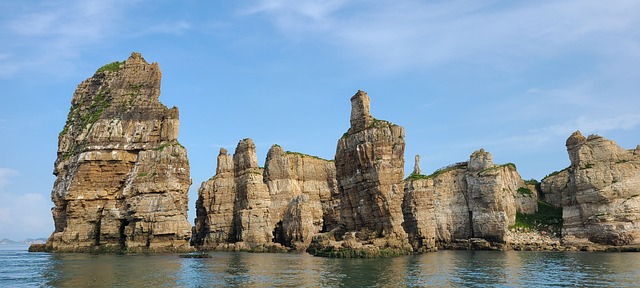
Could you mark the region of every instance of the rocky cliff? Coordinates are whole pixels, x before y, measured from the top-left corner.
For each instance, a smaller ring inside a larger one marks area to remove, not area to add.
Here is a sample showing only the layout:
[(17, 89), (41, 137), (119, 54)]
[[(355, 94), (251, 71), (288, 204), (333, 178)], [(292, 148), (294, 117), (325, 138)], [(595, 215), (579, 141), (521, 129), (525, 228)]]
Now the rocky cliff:
[(568, 170), (567, 189), (561, 189), (562, 196), (563, 216), (564, 224), (562, 234), (566, 242), (582, 242), (587, 241), (599, 244), (620, 246), (621, 245), (640, 245), (640, 149), (626, 150), (620, 147), (614, 142), (593, 134), (586, 139), (578, 130), (567, 139), (566, 144), (571, 164)]
[(402, 127), (383, 120), (377, 120), (370, 115), (370, 99), (364, 91), (358, 91), (351, 99), (352, 106), (349, 129), (338, 142), (335, 158), (337, 180), (340, 193), (340, 227), (328, 234), (316, 236), (308, 252), (321, 255), (345, 248), (355, 251), (367, 251), (366, 253), (375, 254), (382, 250), (397, 254), (412, 252), (407, 236), (402, 227), (403, 217), (401, 206), (403, 197), (403, 192), (405, 133)]
[(80, 83), (74, 94), (66, 123), (59, 135), (58, 156), (55, 162), (54, 174), (56, 178), (51, 196), (55, 206), (52, 210), (56, 229), (47, 241), (47, 249), (54, 251), (173, 251), (188, 250), (191, 228), (187, 219), (188, 189), (191, 183), (186, 149), (178, 143), (179, 113), (176, 107), (169, 109), (159, 102), (161, 73), (157, 63), (148, 64), (139, 53), (134, 53), (125, 61), (108, 64), (101, 68), (90, 78)]
[(201, 186), (197, 203), (197, 216), (193, 244), (203, 250), (282, 250), (284, 246), (289, 249), (304, 250), (309, 244), (313, 235), (327, 229), (332, 229), (336, 227), (339, 215), (334, 162), (299, 153), (287, 152), (278, 145), (274, 145), (268, 152), (264, 170), (258, 166), (255, 148), (252, 139), (244, 139), (238, 144), (232, 161), (226, 150), (221, 148), (216, 175)]
[[(428, 176), (417, 174), (410, 175), (405, 182), (404, 201), (402, 206), (405, 220), (404, 227), (415, 250), (426, 251), (450, 247), (457, 241), (472, 238), (481, 238), (494, 243), (509, 243), (508, 227), (514, 224), (519, 196), (518, 189), (526, 186), (517, 172), (514, 164), (494, 165), (491, 154), (481, 149), (472, 154), (469, 161), (455, 164), (441, 169)], [(521, 200), (523, 208), (529, 206), (538, 199), (531, 195), (531, 200)]]
[(192, 246), (203, 247), (215, 247), (219, 244), (234, 242), (235, 240), (233, 224), (234, 216), (234, 205), (236, 196), (233, 158), (228, 154), (226, 149), (221, 148), (217, 160), (217, 166), (215, 175), (210, 179), (202, 184), (198, 191), (198, 198), (196, 202), (196, 210), (195, 229), (192, 241)]
[(567, 194), (569, 187), (569, 168), (567, 168), (562, 170), (553, 172), (542, 179), (540, 183), (541, 196), (540, 198), (544, 201), (556, 207), (563, 207), (563, 194)]

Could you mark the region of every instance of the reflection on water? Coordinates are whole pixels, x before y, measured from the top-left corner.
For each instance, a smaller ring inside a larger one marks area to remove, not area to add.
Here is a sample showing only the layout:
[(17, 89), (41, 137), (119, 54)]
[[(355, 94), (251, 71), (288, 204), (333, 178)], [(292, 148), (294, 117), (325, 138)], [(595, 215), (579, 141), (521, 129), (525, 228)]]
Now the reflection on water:
[(318, 258), (303, 254), (212, 253), (212, 258), (196, 259), (178, 257), (174, 254), (154, 255), (105, 255), (28, 253), (25, 246), (9, 248), (5, 246), (0, 249), (0, 287), (230, 287), (391, 287), (395, 286), (422, 287), (638, 287), (640, 283), (640, 253), (587, 253), (583, 252), (567, 253), (532, 252), (445, 251), (420, 255), (380, 259), (336, 259)]

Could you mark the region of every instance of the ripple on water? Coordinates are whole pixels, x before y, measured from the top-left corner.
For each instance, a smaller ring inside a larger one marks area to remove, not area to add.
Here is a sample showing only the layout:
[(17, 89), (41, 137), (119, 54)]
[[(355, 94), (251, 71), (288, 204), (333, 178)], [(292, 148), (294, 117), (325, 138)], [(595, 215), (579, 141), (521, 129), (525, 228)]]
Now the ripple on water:
[(211, 254), (211, 258), (180, 258), (173, 254), (149, 255), (107, 255), (28, 253), (25, 246), (0, 248), (0, 287), (235, 287), (426, 287), (640, 287), (640, 253), (587, 253), (583, 252), (563, 253), (539, 252), (444, 251), (426, 254), (382, 259), (330, 259), (313, 257), (307, 254), (265, 254), (224, 252)]

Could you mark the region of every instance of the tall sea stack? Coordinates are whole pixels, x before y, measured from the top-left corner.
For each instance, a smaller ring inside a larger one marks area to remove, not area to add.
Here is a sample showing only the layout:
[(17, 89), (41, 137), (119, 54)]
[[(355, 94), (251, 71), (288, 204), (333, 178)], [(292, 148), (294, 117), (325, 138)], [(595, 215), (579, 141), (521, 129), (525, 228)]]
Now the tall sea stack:
[[(335, 156), (336, 174), (340, 195), (340, 227), (329, 233), (315, 237), (308, 252), (321, 255), (353, 257), (411, 253), (412, 249), (408, 241), (408, 237), (402, 226), (403, 220), (402, 206), (403, 192), (405, 133), (404, 128), (386, 121), (373, 118), (370, 114), (370, 99), (366, 92), (358, 91), (351, 99), (352, 108), (349, 129), (338, 142)], [(347, 252), (351, 255), (340, 255)]]
[(188, 202), (188, 190), (191, 183), (187, 150), (178, 142), (179, 112), (176, 107), (169, 109), (159, 101), (161, 72), (157, 63), (148, 64), (139, 53), (133, 53), (126, 61), (113, 63), (103, 66), (90, 78), (80, 83), (74, 94), (66, 123), (59, 135), (58, 153), (53, 174), (57, 176), (51, 196), (55, 206), (52, 211), (56, 229), (47, 241), (46, 249), (50, 251), (70, 252), (153, 251), (188, 251), (191, 228), (187, 218)]

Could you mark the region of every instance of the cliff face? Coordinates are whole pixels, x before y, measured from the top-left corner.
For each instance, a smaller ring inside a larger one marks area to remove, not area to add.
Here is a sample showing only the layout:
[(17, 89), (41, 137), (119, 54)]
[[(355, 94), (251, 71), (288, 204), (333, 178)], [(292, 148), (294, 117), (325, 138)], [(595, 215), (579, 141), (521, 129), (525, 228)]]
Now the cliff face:
[(493, 165), (491, 154), (480, 149), (472, 154), (469, 161), (443, 168), (428, 176), (413, 174), (405, 181), (405, 198), (402, 206), (405, 220), (404, 226), (409, 235), (411, 242), (415, 250), (433, 250), (437, 247), (448, 247), (455, 241), (459, 239), (482, 238), (492, 242), (501, 243), (508, 242), (507, 232), (509, 226), (515, 224), (516, 204), (518, 197), (518, 188), (523, 187), (524, 183), (512, 164), (500, 165)]
[(446, 243), (450, 243), (455, 239), (467, 239), (472, 235), (470, 214), (467, 197), (467, 187), (465, 174), (467, 166), (467, 161), (440, 170), (429, 176), (425, 176), (415, 173), (418, 169), (414, 169), (414, 174), (405, 180), (403, 210), (405, 221), (403, 225), (409, 236), (410, 241), (414, 249), (420, 251), (432, 251)]
[(340, 213), (335, 167), (334, 162), (299, 153), (285, 152), (282, 147), (274, 144), (268, 152), (265, 164), (265, 181), (268, 187), (272, 202), (270, 210), (273, 220), (271, 224), (275, 228), (275, 242), (303, 251), (309, 244), (313, 235), (322, 231), (328, 231), (337, 227)]
[(547, 176), (542, 180), (540, 184), (541, 194), (541, 199), (546, 202), (556, 207), (563, 207), (563, 195), (568, 195), (569, 191), (566, 189), (569, 189), (569, 168), (560, 171), (554, 172)]
[(202, 247), (214, 247), (218, 244), (231, 242), (235, 240), (233, 224), (234, 214), (234, 206), (236, 195), (233, 158), (227, 154), (227, 150), (221, 148), (217, 161), (217, 167), (215, 176), (202, 184), (198, 191), (198, 199), (196, 202), (196, 207), (195, 232), (192, 239), (192, 245)]
[(276, 144), (269, 150), (264, 169), (258, 167), (255, 148), (252, 139), (244, 139), (238, 144), (232, 163), (225, 150), (221, 149), (216, 175), (200, 187), (197, 206), (196, 231), (193, 242), (195, 246), (205, 250), (258, 250), (262, 249), (279, 250), (282, 246), (303, 251), (309, 244), (313, 235), (327, 229), (335, 228), (339, 215), (334, 162), (299, 153), (286, 152)]
[(610, 245), (635, 245), (640, 244), (640, 172), (640, 150), (626, 150), (620, 147), (614, 142), (593, 134), (586, 139), (578, 130), (568, 138), (566, 144), (571, 164), (568, 171), (568, 189), (562, 190), (563, 202), (563, 236), (568, 241), (588, 240), (595, 243)]
[(149, 64), (137, 53), (133, 53), (124, 63), (116, 62), (104, 66), (92, 77), (82, 82), (75, 91), (66, 124), (59, 136), (58, 154), (53, 175), (57, 176), (51, 196), (54, 203), (53, 214), (55, 230), (47, 242), (47, 249), (55, 251), (112, 251), (116, 250), (143, 251), (176, 251), (189, 249), (191, 228), (187, 219), (188, 189), (191, 183), (186, 149), (178, 143), (179, 113), (176, 107), (169, 109), (159, 102), (161, 73), (157, 63)]
[[(335, 159), (336, 167), (336, 176), (340, 192), (340, 230), (333, 241), (355, 232), (356, 242), (366, 245), (370, 245), (372, 249), (381, 248), (391, 248), (401, 253), (412, 250), (407, 241), (407, 236), (402, 227), (403, 217), (401, 207), (403, 196), (404, 158), (404, 129), (400, 126), (381, 120), (374, 119), (370, 114), (370, 100), (366, 92), (358, 91), (351, 99), (352, 108), (351, 113), (351, 126), (348, 131), (338, 142)], [(311, 252), (319, 250), (326, 250), (327, 246), (324, 240), (318, 238)]]
[(518, 188), (524, 186), (524, 182), (516, 170), (514, 165), (507, 164), (498, 166), (493, 164), (491, 154), (482, 150), (474, 152), (471, 156), (466, 176), (468, 197), (474, 236), (495, 242), (505, 242), (505, 236), (509, 226), (515, 224), (516, 209), (515, 200)]

